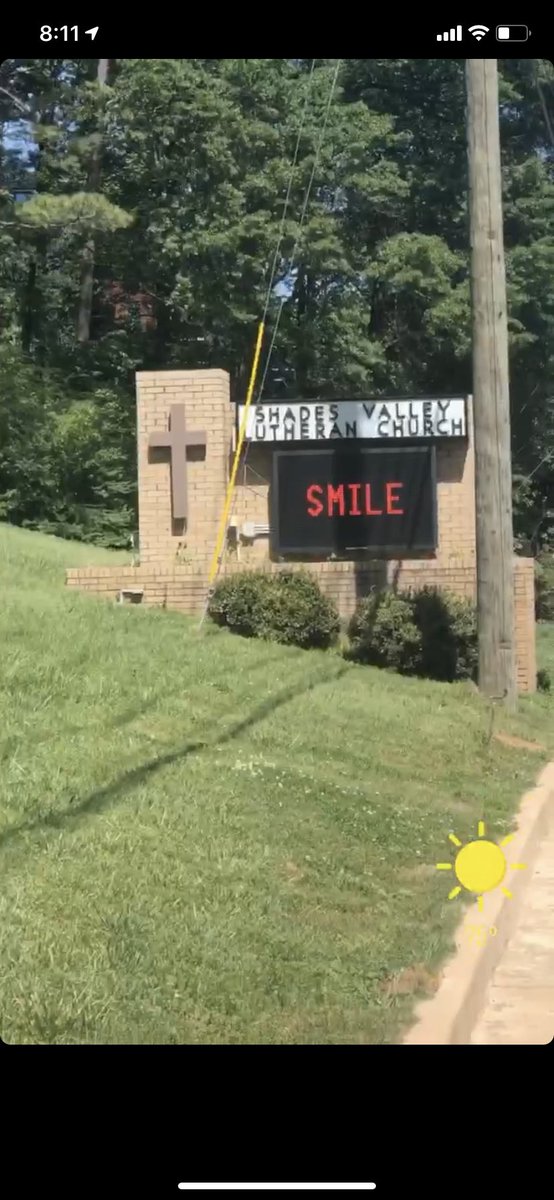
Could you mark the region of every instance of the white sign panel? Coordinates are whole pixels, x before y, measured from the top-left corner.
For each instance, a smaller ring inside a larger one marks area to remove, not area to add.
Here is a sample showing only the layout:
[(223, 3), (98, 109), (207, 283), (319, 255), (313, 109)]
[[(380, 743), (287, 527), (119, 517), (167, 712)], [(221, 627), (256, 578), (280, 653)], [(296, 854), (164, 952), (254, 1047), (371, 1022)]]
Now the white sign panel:
[[(254, 406), (249, 410), (245, 438), (257, 442), (325, 441), (338, 439), (351, 440), (362, 439), (379, 440), (461, 438), (466, 437), (466, 402), (464, 397), (451, 399), (420, 399), (294, 403), (289, 405), (268, 403)], [(243, 418), (244, 407), (239, 406), (239, 428)]]

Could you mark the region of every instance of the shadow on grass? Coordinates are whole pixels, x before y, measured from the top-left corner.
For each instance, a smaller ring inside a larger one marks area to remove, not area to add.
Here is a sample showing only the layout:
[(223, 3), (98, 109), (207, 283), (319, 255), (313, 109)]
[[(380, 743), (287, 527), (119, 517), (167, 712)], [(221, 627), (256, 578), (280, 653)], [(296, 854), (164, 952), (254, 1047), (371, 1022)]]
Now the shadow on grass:
[[(97, 730), (99, 736), (104, 730), (123, 728), (157, 706), (160, 700), (168, 698), (168, 692), (160, 691), (139, 706), (135, 706), (127, 709), (111, 720), (99, 723)], [(11, 736), (0, 743), (0, 763), (13, 755), (20, 745), (24, 744), (27, 736), (25, 731)], [(80, 724), (65, 724), (62, 729), (57, 731), (64, 737), (77, 737), (86, 733), (90, 733), (90, 724), (84, 715)], [(33, 736), (33, 747), (49, 743), (52, 738), (51, 730), (47, 729), (42, 735), (34, 731)]]
[(145, 763), (124, 772), (118, 779), (90, 793), (77, 802), (71, 802), (71, 807), (58, 812), (48, 813), (41, 817), (12, 826), (0, 834), (0, 848), (21, 834), (47, 828), (63, 829), (67, 822), (74, 822), (91, 813), (98, 813), (128, 790), (153, 776), (159, 769), (173, 764), (193, 754), (225, 745), (241, 734), (296, 697), (339, 678), (350, 668), (344, 663), (333, 671), (329, 670), (300, 684), (296, 683), (271, 696), (247, 716), (227, 730), (208, 738), (188, 742)]
[[(149, 698), (136, 705), (129, 707), (110, 719), (98, 723), (97, 732), (99, 736), (104, 730), (123, 728), (157, 707), (162, 701), (166, 701), (176, 695), (175, 691), (160, 689)], [(26, 740), (27, 734), (23, 731), (12, 735), (0, 742), (0, 763), (7, 760)], [(81, 723), (66, 723), (57, 733), (64, 737), (79, 736), (90, 732), (90, 725), (84, 713)], [(260, 670), (266, 671), (273, 662), (282, 661), (282, 655), (276, 654), (256, 661), (248, 665), (248, 674), (253, 674)], [(33, 747), (51, 742), (51, 729), (46, 729), (43, 734), (33, 731)], [(2, 835), (0, 835), (0, 845), (2, 840)]]

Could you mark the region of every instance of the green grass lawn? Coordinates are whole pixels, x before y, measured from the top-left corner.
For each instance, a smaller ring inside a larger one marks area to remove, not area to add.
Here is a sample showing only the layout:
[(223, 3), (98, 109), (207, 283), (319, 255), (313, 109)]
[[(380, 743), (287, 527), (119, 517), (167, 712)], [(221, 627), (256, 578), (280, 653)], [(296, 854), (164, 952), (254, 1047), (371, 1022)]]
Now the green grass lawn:
[[(554, 697), (522, 697), (517, 718), (497, 713), (495, 727), (543, 744), (540, 753), (502, 744), (490, 737), (490, 710), (469, 686), (426, 683), (346, 663), (335, 653), (306, 652), (243, 640), (175, 614), (113, 604), (63, 589), (63, 566), (95, 561), (117, 561), (120, 556), (0, 526), (2, 672), (0, 684), (0, 849), (2, 877), (0, 935), (0, 1031), (9, 1043), (382, 1043), (396, 1040), (450, 945), (463, 904), (446, 900), (447, 882), (433, 864), (449, 855), (448, 832), (471, 837), (484, 813), (493, 837), (507, 831), (519, 796), (554, 750)], [(542, 662), (554, 659), (554, 630), (540, 629)]]

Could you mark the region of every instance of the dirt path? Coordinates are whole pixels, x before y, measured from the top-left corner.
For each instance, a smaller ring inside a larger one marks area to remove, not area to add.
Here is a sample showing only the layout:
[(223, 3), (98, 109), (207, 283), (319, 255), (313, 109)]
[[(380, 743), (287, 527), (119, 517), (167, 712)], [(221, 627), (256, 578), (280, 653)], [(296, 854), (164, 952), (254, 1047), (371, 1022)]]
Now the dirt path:
[(541, 845), (523, 896), (517, 925), (488, 986), (484, 1006), (471, 1038), (471, 1044), (522, 1044), (545, 1045), (554, 1038), (554, 829), (551, 825)]

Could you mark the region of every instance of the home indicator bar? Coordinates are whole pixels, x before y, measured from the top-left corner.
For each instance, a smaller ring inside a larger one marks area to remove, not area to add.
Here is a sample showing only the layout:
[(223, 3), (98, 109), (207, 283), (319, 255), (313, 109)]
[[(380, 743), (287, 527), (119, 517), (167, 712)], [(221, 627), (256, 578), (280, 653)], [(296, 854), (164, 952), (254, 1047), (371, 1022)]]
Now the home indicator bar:
[(179, 1182), (178, 1189), (186, 1191), (232, 1191), (237, 1190), (256, 1191), (260, 1190), (283, 1191), (361, 1191), (376, 1190), (375, 1182), (362, 1183), (279, 1183), (270, 1182), (266, 1183), (195, 1183)]

